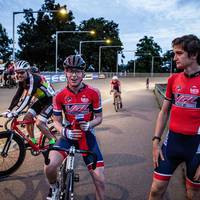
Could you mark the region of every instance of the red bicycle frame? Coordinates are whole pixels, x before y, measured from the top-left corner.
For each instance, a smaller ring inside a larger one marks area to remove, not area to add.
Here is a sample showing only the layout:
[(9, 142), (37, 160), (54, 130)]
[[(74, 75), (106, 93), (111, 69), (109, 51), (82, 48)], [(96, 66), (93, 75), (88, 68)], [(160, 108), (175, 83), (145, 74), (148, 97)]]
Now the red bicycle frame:
[(28, 142), (28, 143), (34, 151), (38, 151), (42, 150), (47, 149), (49, 145), (46, 145), (42, 147), (42, 141), (43, 135), (40, 131), (40, 135), (39, 139), (38, 144), (34, 144), (29, 138), (29, 137), (22, 132), (18, 127), (20, 125), (25, 125), (34, 124), (35, 122), (35, 120), (17, 120), (17, 118), (14, 118), (11, 123), (11, 130), (15, 132)]

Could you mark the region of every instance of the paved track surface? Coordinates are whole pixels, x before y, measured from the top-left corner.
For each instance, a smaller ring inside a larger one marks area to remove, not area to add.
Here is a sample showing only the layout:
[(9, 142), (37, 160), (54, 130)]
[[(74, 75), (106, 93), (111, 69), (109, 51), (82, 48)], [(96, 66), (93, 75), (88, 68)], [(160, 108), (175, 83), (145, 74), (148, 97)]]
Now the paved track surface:
[[(86, 82), (100, 89), (103, 101), (103, 122), (96, 130), (96, 135), (105, 160), (106, 192), (106, 200), (143, 200), (147, 199), (152, 179), (152, 145), (151, 140), (154, 130), (155, 122), (159, 109), (157, 102), (152, 90), (155, 82), (165, 82), (167, 78), (156, 78), (151, 81), (149, 90), (145, 90), (145, 79), (141, 78), (128, 78), (122, 80), (122, 95), (124, 107), (120, 112), (116, 113), (113, 108), (111, 96), (109, 94), (109, 79), (102, 80), (88, 81)], [(43, 156), (34, 157), (27, 152), (26, 158), (19, 170), (9, 177), (0, 181), (0, 200), (44, 200), (48, 192), (48, 186), (43, 173)], [(77, 169), (80, 174), (80, 182), (75, 185), (75, 190), (78, 195), (76, 199), (81, 200), (95, 200), (92, 181), (80, 157), (77, 158)], [(171, 181), (166, 195), (164, 200), (184, 200), (184, 189), (182, 185), (182, 174), (179, 168)], [(5, 111), (16, 89), (0, 89), (0, 112)], [(56, 89), (63, 88), (65, 84), (55, 84)], [(0, 123), (3, 123), (2, 118)]]

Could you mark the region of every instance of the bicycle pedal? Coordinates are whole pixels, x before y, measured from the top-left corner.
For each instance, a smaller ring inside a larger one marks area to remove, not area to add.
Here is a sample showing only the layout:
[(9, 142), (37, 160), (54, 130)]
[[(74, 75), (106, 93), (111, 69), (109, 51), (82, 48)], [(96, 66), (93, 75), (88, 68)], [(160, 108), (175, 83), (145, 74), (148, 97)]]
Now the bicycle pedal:
[(79, 178), (80, 180), (79, 175), (80, 174), (75, 174), (74, 177), (74, 182), (79, 182)]
[(25, 143), (25, 148), (28, 149), (31, 147), (29, 143)]

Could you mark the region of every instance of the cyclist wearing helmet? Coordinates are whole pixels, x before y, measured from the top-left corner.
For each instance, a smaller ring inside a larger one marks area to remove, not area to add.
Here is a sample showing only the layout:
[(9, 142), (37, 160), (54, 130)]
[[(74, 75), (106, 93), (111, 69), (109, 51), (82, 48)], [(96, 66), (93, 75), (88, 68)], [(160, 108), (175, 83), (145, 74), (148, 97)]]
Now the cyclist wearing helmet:
[[(121, 91), (121, 84), (117, 76), (113, 76), (111, 81), (110, 82), (111, 88), (110, 95), (113, 91), (113, 100), (117, 94), (118, 95), (120, 99), (121, 104), (120, 105), (121, 109), (122, 108), (122, 104)], [(113, 103), (114, 105), (114, 102)]]
[[(28, 110), (24, 118), (24, 120), (31, 120), (38, 115), (36, 122), (37, 127), (41, 130), (41, 132), (47, 136), (50, 141), (48, 142), (51, 144), (55, 143), (55, 139), (54, 138), (51, 134), (46, 124), (47, 120), (52, 114), (53, 111), (52, 100), (54, 93), (54, 91), (47, 82), (44, 81), (40, 76), (33, 74), (30, 73), (30, 67), (29, 63), (23, 60), (15, 62), (15, 70), (16, 78), (18, 81), (18, 89), (15, 95), (12, 100), (7, 112), (4, 113), (4, 116), (9, 118), (15, 116), (16, 116), (28, 106), (30, 102), (33, 97), (37, 98), (37, 100), (31, 106)], [(29, 124), (31, 125), (27, 125), (27, 131), (33, 143), (36, 143), (36, 139), (35, 139), (33, 130), (34, 130), (33, 124)], [(23, 100), (18, 108), (14, 111), (12, 111), (14, 107), (16, 107), (19, 101), (22, 97), (23, 95)]]
[[(55, 95), (53, 103), (53, 110), (54, 122), (55, 128), (63, 135), (56, 143), (56, 145), (66, 148), (68, 148), (73, 144), (79, 148), (81, 144), (80, 141), (85, 138), (89, 150), (95, 152), (97, 156), (97, 168), (94, 170), (92, 170), (91, 165), (92, 163), (87, 156), (82, 156), (85, 162), (92, 177), (96, 190), (96, 199), (100, 200), (104, 200), (104, 192), (105, 188), (104, 183), (104, 163), (102, 155), (97, 143), (96, 139), (94, 135), (94, 128), (102, 122), (102, 109), (100, 92), (90, 86), (85, 84), (83, 81), (85, 74), (84, 70), (86, 65), (85, 62), (80, 55), (71, 55), (66, 58), (63, 65), (64, 65), (65, 74), (67, 79), (67, 86)], [(59, 152), (55, 151), (51, 151), (49, 156), (50, 158), (50, 164), (45, 167), (45, 173), (50, 184), (50, 193), (48, 199), (55, 199), (58, 190), (56, 181), (57, 177), (57, 168), (61, 165), (63, 160), (66, 156)], [(75, 128), (72, 125), (77, 115), (82, 116), (83, 120), (82, 122), (79, 122), (79, 127)], [(64, 115), (66, 120), (70, 125), (63, 127), (62, 122), (62, 112)]]

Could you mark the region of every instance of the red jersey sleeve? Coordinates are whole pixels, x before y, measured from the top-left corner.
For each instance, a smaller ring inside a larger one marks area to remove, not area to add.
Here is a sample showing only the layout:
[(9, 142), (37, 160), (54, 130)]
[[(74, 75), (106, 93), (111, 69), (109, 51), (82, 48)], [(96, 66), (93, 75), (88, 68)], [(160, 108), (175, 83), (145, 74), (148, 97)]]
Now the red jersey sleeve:
[(59, 93), (53, 97), (53, 114), (56, 116), (61, 116), (62, 114), (62, 106), (61, 97), (62, 97), (61, 93)]

